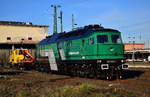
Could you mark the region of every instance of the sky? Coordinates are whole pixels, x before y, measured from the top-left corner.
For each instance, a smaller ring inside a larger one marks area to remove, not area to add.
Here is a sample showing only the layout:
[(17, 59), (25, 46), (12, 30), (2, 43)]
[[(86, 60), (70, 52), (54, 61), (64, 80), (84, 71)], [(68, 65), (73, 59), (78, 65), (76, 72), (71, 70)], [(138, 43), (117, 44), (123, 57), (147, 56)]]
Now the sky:
[[(150, 48), (150, 0), (0, 0), (0, 21), (11, 21), (28, 22), (32, 22), (33, 24), (42, 25), (48, 25), (49, 27), (49, 35), (52, 34), (53, 30), (53, 9), (50, 5), (61, 5), (61, 8), (58, 8), (58, 17), (59, 15), (59, 11), (62, 10), (63, 12), (63, 28), (65, 31), (69, 31), (73, 28), (71, 28), (71, 24), (72, 19), (71, 18), (72, 14), (74, 14), (75, 22), (78, 25), (75, 27), (86, 26), (84, 25), (95, 24), (100, 24), (106, 28), (111, 28), (116, 29), (122, 32), (122, 37), (124, 42), (127, 43), (134, 40), (138, 43), (144, 43), (146, 44), (146, 48)], [(60, 28), (58, 23), (58, 31), (60, 31)], [(59, 19), (58, 22), (59, 24)]]

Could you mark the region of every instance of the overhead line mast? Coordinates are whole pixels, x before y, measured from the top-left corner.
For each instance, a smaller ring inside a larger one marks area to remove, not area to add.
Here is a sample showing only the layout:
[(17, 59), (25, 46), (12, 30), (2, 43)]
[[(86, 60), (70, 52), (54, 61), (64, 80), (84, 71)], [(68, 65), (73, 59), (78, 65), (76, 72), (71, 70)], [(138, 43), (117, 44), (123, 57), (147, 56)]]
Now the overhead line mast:
[(72, 14), (72, 30), (74, 30), (74, 14)]
[(78, 24), (74, 23), (74, 14), (72, 14), (72, 30), (75, 30), (75, 26)]
[(60, 8), (62, 6), (58, 5), (52, 5), (50, 6), (54, 8), (54, 15), (53, 13), (54, 19), (54, 27), (53, 25), (54, 29), (53, 27), (53, 33), (57, 33), (58, 32), (57, 29), (57, 8)]
[(63, 27), (62, 18), (62, 14), (63, 14), (61, 9), (60, 13), (60, 17), (58, 18), (60, 18), (60, 22), (61, 32), (63, 32)]

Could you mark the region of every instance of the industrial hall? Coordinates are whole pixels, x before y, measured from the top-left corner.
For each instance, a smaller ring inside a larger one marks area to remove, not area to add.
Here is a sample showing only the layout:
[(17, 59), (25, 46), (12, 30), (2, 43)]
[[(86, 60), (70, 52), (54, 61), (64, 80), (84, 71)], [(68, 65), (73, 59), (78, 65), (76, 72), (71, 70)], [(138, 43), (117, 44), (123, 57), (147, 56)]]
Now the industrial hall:
[(34, 55), (35, 55), (35, 48), (37, 43), (43, 39), (48, 35), (48, 26), (46, 25), (35, 25), (30, 22), (24, 22), (8, 21), (0, 21), (0, 64), (4, 65), (8, 64), (10, 52), (13, 49), (22, 48), (29, 49), (30, 52)]

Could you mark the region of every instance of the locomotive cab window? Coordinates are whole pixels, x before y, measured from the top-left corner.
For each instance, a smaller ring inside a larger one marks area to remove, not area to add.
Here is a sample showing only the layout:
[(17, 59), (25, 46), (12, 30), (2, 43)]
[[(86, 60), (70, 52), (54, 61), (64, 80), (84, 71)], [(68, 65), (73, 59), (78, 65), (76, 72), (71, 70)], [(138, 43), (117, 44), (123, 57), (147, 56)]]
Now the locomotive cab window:
[(22, 55), (23, 53), (21, 49), (19, 52), (19, 55)]
[(68, 44), (66, 45), (71, 47), (72, 45), (72, 41), (68, 41), (67, 43)]
[(57, 45), (60, 50), (62, 48), (61, 43), (58, 43)]
[(97, 38), (97, 42), (100, 43), (107, 43), (108, 41), (108, 36), (106, 35), (98, 35)]
[(111, 35), (112, 43), (121, 43), (121, 39), (120, 35)]
[(95, 44), (94, 43), (94, 38), (91, 38), (87, 41), (89, 41), (89, 45)]
[(64, 44), (64, 42), (59, 43), (61, 42), (58, 43), (58, 48), (61, 49), (63, 48)]

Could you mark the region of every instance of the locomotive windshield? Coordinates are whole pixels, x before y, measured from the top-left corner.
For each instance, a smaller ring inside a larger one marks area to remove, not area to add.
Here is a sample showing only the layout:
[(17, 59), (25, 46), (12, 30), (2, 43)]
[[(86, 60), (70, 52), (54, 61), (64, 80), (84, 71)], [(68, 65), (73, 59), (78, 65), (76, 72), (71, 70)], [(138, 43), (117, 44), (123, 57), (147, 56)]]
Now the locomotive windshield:
[(107, 43), (108, 41), (108, 36), (106, 35), (98, 35), (97, 38), (97, 42), (100, 43)]
[(121, 39), (120, 35), (111, 35), (112, 43), (121, 43)]
[[(117, 34), (115, 35), (98, 35), (97, 38), (97, 43), (109, 43), (107, 42), (112, 43), (113, 43), (117, 44), (122, 43), (121, 36)], [(110, 37), (110, 38), (109, 39), (109, 37)], [(112, 40), (109, 40), (110, 39)]]

